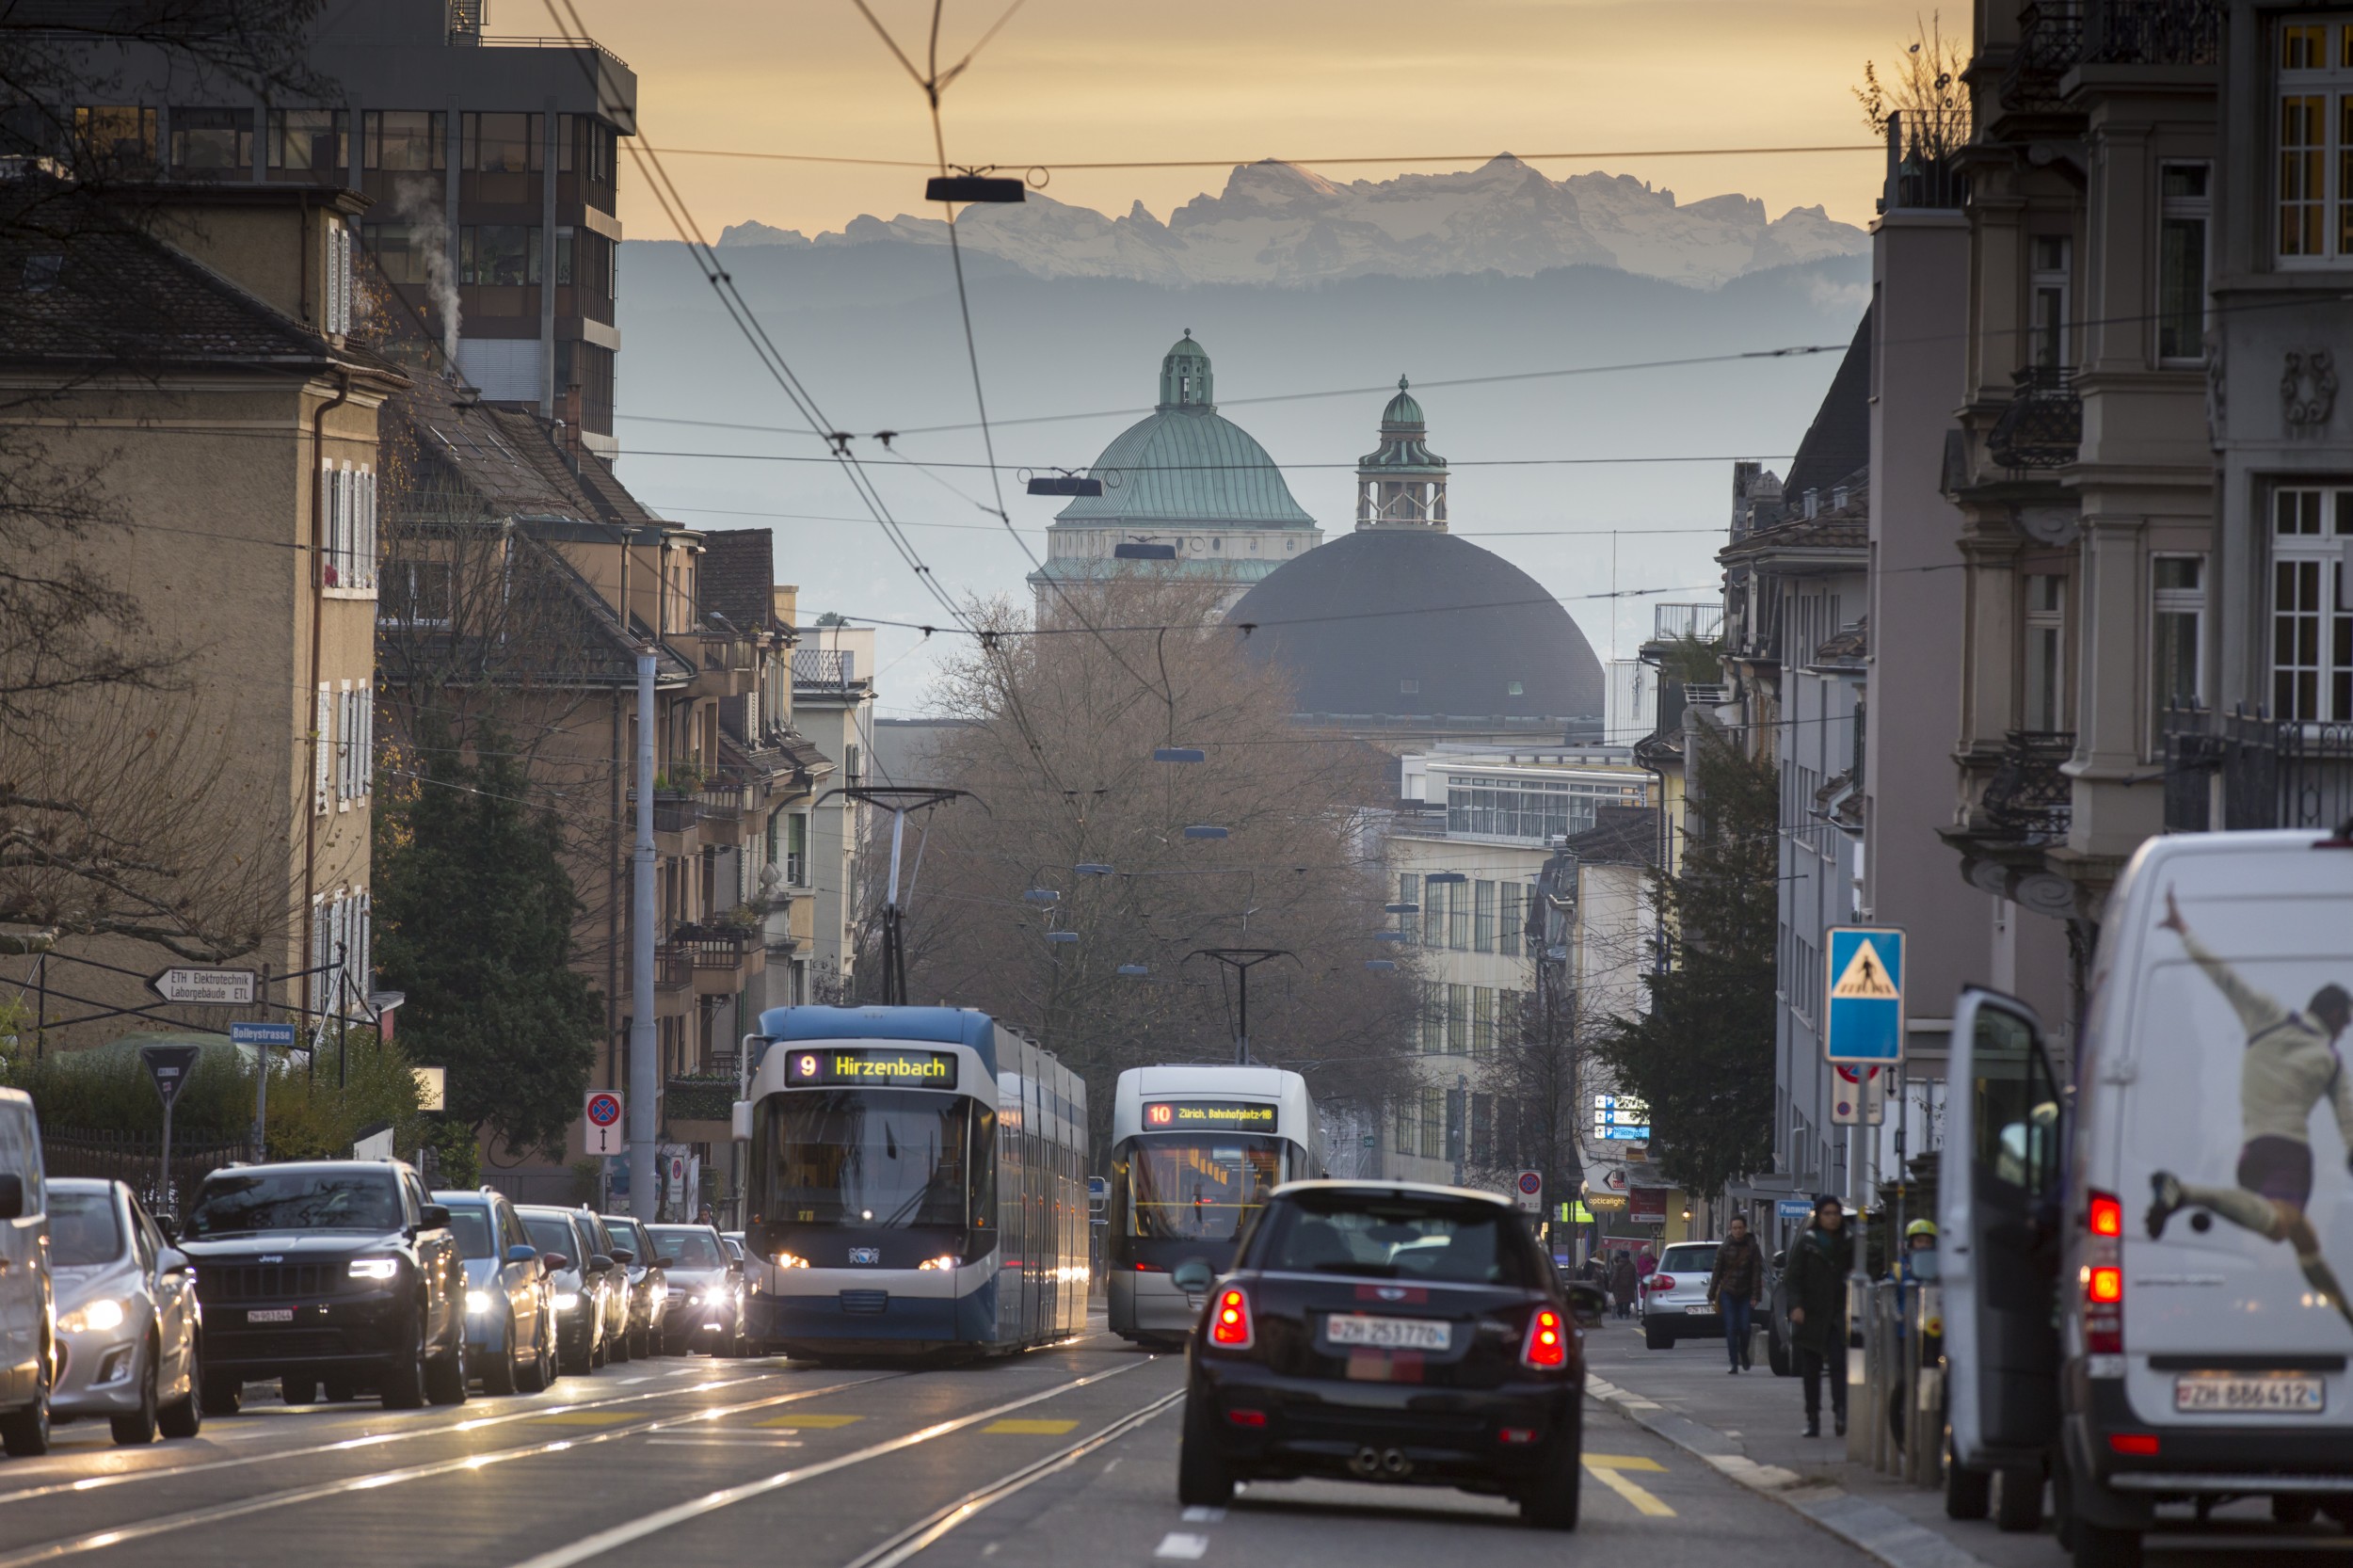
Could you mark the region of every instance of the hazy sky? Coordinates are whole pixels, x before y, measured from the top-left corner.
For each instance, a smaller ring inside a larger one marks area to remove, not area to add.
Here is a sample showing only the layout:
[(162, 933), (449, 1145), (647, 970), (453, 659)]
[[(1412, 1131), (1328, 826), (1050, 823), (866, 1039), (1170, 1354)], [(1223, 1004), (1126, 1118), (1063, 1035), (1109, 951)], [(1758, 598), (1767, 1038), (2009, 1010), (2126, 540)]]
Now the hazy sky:
[[(1024, 165), (1043, 161), (1218, 160), (1215, 168), (1056, 172), (1049, 194), (1066, 201), (1124, 213), (1139, 198), (1160, 216), (1204, 189), (1221, 187), (1229, 163), (1266, 157), (1473, 154), (1464, 164), (1318, 166), (1335, 179), (1461, 166), (1495, 152), (1853, 144), (1868, 139), (1849, 90), (1866, 60), (1898, 56), (1912, 35), (1917, 7), (1894, 0), (1027, 0), (944, 98), (951, 161)], [(847, 0), (577, 0), (600, 41), (632, 64), (640, 79), (644, 139), (659, 147), (926, 160), (933, 154), (921, 93)], [(712, 239), (722, 225), (749, 218), (814, 233), (861, 215), (920, 211), (921, 171), (682, 156), (666, 160)], [(1555, 177), (1597, 166), (1673, 189), (1683, 200), (1737, 190), (1785, 209), (1819, 203), (1843, 220), (1865, 222), (1879, 168), (1870, 152), (1745, 157), (1613, 158), (1540, 166)], [(940, 56), (952, 63), (1002, 13), (1006, 0), (947, 0)], [(918, 63), (931, 15), (928, 0), (869, 0)], [(632, 170), (624, 176), (622, 216), (632, 237), (667, 237), (667, 226)], [(546, 31), (542, 0), (497, 0), (497, 33)]]

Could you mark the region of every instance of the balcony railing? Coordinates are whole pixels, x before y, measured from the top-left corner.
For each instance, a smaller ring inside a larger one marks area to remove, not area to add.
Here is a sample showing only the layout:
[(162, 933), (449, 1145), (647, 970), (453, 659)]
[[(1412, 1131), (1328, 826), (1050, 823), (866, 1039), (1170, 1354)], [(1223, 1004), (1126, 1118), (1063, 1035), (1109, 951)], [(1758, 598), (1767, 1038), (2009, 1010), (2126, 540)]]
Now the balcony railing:
[(1704, 603), (1662, 603), (1654, 606), (1654, 641), (1664, 642), (1684, 639), (1713, 640), (1721, 634), (1723, 621), (1723, 607), (1721, 601)]
[(2002, 467), (2012, 471), (2059, 468), (2074, 462), (2082, 440), (2082, 401), (2074, 386), (2072, 366), (2033, 366), (2014, 373), (2015, 396), (1987, 434), (1988, 454)]
[(2066, 839), (2072, 821), (2072, 782), (2061, 768), (2073, 753), (2076, 739), (2071, 731), (2012, 731), (2007, 736), (2003, 758), (1993, 770), (1981, 801), (1988, 821), (2002, 834), (2026, 844), (2054, 844)]
[(656, 832), (680, 833), (693, 829), (699, 819), (702, 808), (702, 796), (689, 792), (657, 790), (653, 801), (653, 825)]
[(795, 688), (814, 688), (845, 689), (856, 683), (856, 649), (797, 648), (792, 654), (792, 673)]
[(740, 971), (744, 966), (746, 951), (757, 943), (758, 938), (754, 934), (736, 928), (683, 924), (675, 931), (670, 947), (687, 955), (692, 969)]
[(2219, 0), (2094, 0), (2087, 18), (2083, 57), (2105, 64), (2189, 65), (2217, 63), (2220, 59), (2222, 7)]
[(2273, 719), (2258, 712), (2211, 715), (2201, 710), (2177, 709), (2168, 713), (2166, 728), (2165, 824), (2169, 832), (2205, 831), (2213, 826), (2213, 780), (2220, 778), (2223, 829), (2335, 829), (2353, 818), (2353, 722), (2323, 723)]
[(2002, 82), (2001, 102), (2008, 112), (2053, 111), (2062, 106), (2057, 88), (2061, 78), (2082, 59), (2085, 25), (2079, 0), (2039, 0), (2023, 8), (2020, 14), (2021, 36)]
[(674, 991), (690, 989), (694, 984), (695, 961), (692, 953), (674, 944), (657, 944), (655, 950), (655, 990), (660, 991)]

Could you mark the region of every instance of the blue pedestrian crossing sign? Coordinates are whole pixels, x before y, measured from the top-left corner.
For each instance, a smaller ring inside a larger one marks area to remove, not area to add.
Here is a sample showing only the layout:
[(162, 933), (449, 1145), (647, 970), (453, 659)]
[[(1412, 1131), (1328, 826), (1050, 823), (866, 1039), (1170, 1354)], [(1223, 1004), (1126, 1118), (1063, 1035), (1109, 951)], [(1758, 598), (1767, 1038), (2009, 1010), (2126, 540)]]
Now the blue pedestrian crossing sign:
[(1824, 1055), (1833, 1064), (1896, 1064), (1904, 1060), (1905, 1030), (1904, 984), (1905, 935), (1900, 929), (1841, 926), (1827, 931)]

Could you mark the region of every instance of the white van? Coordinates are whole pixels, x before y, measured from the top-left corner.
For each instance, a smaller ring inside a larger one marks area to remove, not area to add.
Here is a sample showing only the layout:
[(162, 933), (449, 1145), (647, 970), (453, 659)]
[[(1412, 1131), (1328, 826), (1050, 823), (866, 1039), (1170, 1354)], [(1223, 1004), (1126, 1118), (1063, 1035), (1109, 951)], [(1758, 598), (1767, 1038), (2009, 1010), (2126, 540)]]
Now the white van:
[[(2353, 842), (2307, 831), (2170, 836), (2147, 842), (2129, 864), (2109, 903), (2071, 1093), (2050, 1072), (2040, 1020), (2016, 1000), (1972, 988), (1957, 1006), (1940, 1193), (1952, 1459), (1948, 1511), (1983, 1512), (1985, 1477), (2003, 1471), (2005, 1494), (2039, 1499), (2045, 1468), (2054, 1481), (2060, 1537), (2080, 1568), (2133, 1568), (2158, 1504), (2268, 1496), (2276, 1519), (2305, 1521), (2320, 1507), (2353, 1525), (2353, 1307), (2339, 1281), (2353, 1281)], [(2014, 1528), (2030, 1523), (2038, 1502), (2003, 1519)]]
[(53, 1384), (54, 1307), (40, 1138), (33, 1104), (23, 1091), (0, 1088), (0, 1445), (10, 1457), (46, 1453), (50, 1435), (50, 1396)]

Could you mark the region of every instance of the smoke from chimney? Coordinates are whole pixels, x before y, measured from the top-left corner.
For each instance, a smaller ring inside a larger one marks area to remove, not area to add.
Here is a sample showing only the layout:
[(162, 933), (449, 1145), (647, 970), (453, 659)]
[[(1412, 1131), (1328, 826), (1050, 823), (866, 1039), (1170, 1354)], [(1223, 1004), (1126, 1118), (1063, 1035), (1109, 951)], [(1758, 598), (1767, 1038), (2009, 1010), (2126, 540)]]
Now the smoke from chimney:
[(441, 325), (443, 350), (450, 369), (456, 369), (460, 317), (460, 300), (449, 255), (449, 228), (445, 215), (436, 200), (434, 183), (422, 177), (396, 181), (393, 190), (392, 212), (408, 225), (410, 254), (423, 256), (427, 291)]

